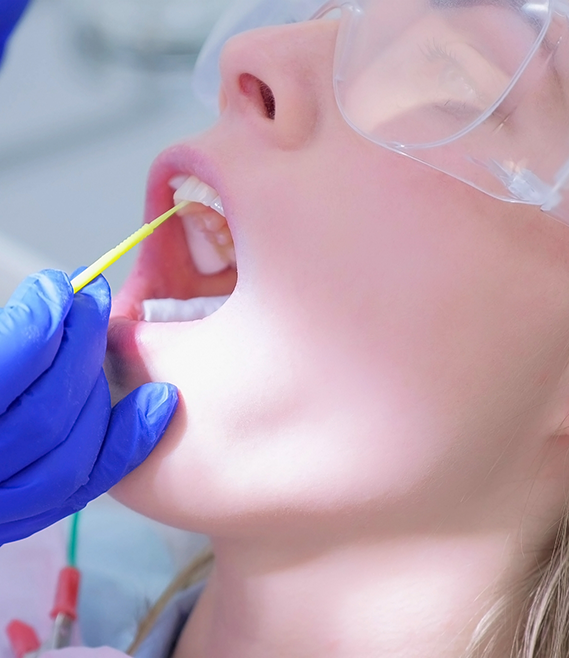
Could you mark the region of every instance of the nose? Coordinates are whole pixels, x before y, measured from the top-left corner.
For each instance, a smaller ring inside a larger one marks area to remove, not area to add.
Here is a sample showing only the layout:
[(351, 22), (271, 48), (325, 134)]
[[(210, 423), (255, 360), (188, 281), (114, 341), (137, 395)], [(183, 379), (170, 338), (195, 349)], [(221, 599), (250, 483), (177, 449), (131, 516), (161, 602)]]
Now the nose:
[(220, 99), (221, 113), (238, 113), (255, 127), (278, 147), (288, 150), (299, 148), (313, 137), (326, 117), (327, 110), (335, 107), (332, 79), (334, 50), (337, 25), (330, 21), (310, 21), (298, 24), (257, 29), (234, 37), (226, 45), (221, 56), (220, 65), (222, 81)]

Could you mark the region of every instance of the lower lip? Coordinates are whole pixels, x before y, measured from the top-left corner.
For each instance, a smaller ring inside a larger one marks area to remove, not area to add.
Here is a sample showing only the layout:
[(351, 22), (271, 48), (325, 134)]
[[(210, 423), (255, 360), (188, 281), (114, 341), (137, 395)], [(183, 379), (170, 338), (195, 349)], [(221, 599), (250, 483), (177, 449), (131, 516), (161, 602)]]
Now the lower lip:
[(198, 326), (203, 327), (203, 323), (208, 321), (220, 312), (221, 307), (206, 317), (199, 319), (183, 321), (161, 322), (148, 322), (141, 319), (138, 309), (139, 305), (125, 299), (118, 301), (118, 308), (113, 307), (108, 333), (108, 351), (129, 358), (139, 354), (139, 345), (146, 343), (150, 332), (157, 328), (160, 332), (161, 342), (168, 341), (164, 336), (164, 332), (171, 334), (184, 330), (184, 340), (188, 336), (187, 332)]
[[(110, 381), (123, 390), (124, 394), (143, 384), (153, 380), (147, 368), (146, 359), (152, 352), (152, 345), (158, 346), (170, 343), (174, 338), (174, 334), (182, 330), (184, 342), (189, 340), (194, 328), (204, 321), (199, 321), (180, 323), (151, 323), (120, 317), (114, 317), (109, 324), (107, 347), (107, 357), (105, 369)], [(154, 335), (154, 330), (157, 326), (160, 332), (159, 339)]]
[(119, 354), (126, 357), (138, 354), (138, 338), (141, 322), (123, 317), (111, 318), (109, 325), (107, 344), (107, 351), (110, 353)]

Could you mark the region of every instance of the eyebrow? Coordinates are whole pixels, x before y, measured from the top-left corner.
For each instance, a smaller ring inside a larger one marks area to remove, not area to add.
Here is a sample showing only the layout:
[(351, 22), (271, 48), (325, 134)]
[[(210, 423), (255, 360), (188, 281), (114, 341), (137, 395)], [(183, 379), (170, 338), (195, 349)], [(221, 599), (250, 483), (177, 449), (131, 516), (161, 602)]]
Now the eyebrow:
[(527, 0), (430, 0), (430, 4), (435, 7), (440, 8), (466, 7), (480, 5), (504, 6), (518, 9), (527, 4)]
[[(434, 8), (441, 9), (466, 8), (480, 6), (487, 6), (502, 7), (514, 10), (523, 22), (530, 26), (538, 36), (540, 34), (543, 26), (539, 18), (519, 10), (529, 4), (528, 0), (429, 0), (429, 4)], [(556, 47), (545, 38), (540, 45), (548, 52), (552, 52)]]
[[(429, 0), (430, 5), (435, 8), (442, 9), (465, 8), (479, 6), (493, 6), (509, 8), (517, 11), (519, 17), (535, 31), (538, 36), (540, 34), (543, 26), (537, 17), (518, 10), (529, 4), (528, 0)], [(542, 42), (540, 46), (549, 53), (553, 52), (557, 46), (548, 41), (546, 37)]]
[[(522, 19), (532, 27), (538, 34), (541, 30), (541, 26), (539, 19), (527, 13), (518, 11), (528, 5), (532, 4), (540, 6), (538, 2), (532, 3), (527, 0), (429, 0), (431, 7), (442, 9), (449, 8), (447, 9), (466, 7), (471, 7), (484, 5), (487, 6), (493, 6), (509, 8), (517, 11)], [(546, 5), (543, 5), (546, 10)]]
[[(516, 11), (522, 20), (533, 29), (537, 36), (540, 34), (543, 26), (537, 17), (519, 10), (531, 3), (526, 0), (429, 0), (430, 5), (435, 8), (442, 9), (465, 8), (479, 6), (492, 6), (508, 8)], [(541, 42), (540, 47), (548, 55), (551, 68), (552, 77), (561, 94), (563, 99), (567, 98), (561, 76), (557, 68), (552, 54), (556, 49), (557, 45), (548, 40), (546, 36)]]
[(509, 8), (515, 10), (520, 13), (520, 16), (538, 32), (540, 31), (540, 26), (537, 19), (526, 13), (519, 12), (519, 10), (529, 4), (528, 0), (429, 0), (431, 6), (440, 9), (448, 9), (479, 6), (483, 5)]

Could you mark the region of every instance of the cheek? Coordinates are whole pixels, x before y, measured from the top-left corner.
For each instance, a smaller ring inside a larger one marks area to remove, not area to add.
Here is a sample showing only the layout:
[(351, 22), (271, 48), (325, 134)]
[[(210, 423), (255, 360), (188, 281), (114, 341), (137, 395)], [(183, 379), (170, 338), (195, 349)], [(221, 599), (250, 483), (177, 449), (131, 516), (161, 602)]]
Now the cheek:
[(185, 399), (175, 422), (148, 461), (116, 489), (116, 495), (136, 509), (174, 525), (209, 533), (238, 522), (244, 530), (247, 518), (282, 521), (283, 515), (329, 513), (372, 504), (377, 512), (399, 501), (421, 498), (421, 505), (441, 510), (477, 490), (484, 479), (488, 495), (493, 483), (488, 476), (499, 459), (514, 463), (540, 420), (531, 410), (539, 408), (547, 391), (535, 382), (554, 364), (560, 350), (552, 322), (560, 301), (550, 291), (543, 262), (509, 230), (521, 219), (501, 217), (504, 206), (449, 178), (389, 152), (368, 159), (337, 142), (293, 167), (285, 156), (253, 175), (256, 192), (235, 209), (244, 222), (240, 245), (243, 261), (236, 306), (222, 323), (205, 323), (191, 334), (171, 328), (146, 327), (142, 355), (151, 379), (175, 383)]
[[(517, 421), (505, 422), (501, 432), (496, 429), (503, 419), (523, 415), (536, 394), (538, 371), (552, 367), (561, 347), (553, 324), (562, 312), (550, 280), (555, 278), (539, 247), (522, 235), (532, 227), (522, 210), (509, 214), (503, 205), (462, 184), (400, 156), (387, 153), (379, 164), (361, 158), (359, 170), (337, 152), (329, 160), (346, 164), (346, 170), (359, 172), (346, 178), (329, 173), (317, 179), (322, 195), (314, 200), (305, 185), (305, 205), (299, 210), (283, 195), (275, 222), (265, 230), (282, 249), (265, 250), (259, 282), (267, 308), (273, 308), (278, 297), (283, 321), (295, 326), (291, 333), (300, 351), (314, 364), (314, 372), (329, 372), (328, 381), (336, 381), (344, 396), (344, 405), (355, 407), (360, 391), (369, 387), (409, 418), (409, 438), (428, 421), (434, 432), (451, 439), (469, 430), (480, 441), (491, 433), (497, 442), (514, 430)], [(331, 370), (345, 359), (350, 378)], [(488, 457), (496, 456), (489, 446)], [(345, 187), (346, 196), (337, 192)]]

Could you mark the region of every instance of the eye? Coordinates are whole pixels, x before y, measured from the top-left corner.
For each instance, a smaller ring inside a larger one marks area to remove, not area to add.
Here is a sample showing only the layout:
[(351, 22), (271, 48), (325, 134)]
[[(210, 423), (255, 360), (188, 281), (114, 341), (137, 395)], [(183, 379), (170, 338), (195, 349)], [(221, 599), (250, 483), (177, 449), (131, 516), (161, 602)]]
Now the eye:
[(504, 73), (475, 48), (463, 42), (450, 43), (445, 41), (431, 40), (421, 49), (426, 66), (423, 72), (427, 77), (431, 90), (431, 99), (433, 105), (463, 120), (474, 119), (488, 109), (499, 97), (505, 87)]
[(476, 78), (472, 74), (470, 69), (465, 66), (464, 58), (460, 61), (453, 47), (449, 44), (433, 40), (426, 45), (423, 49), (424, 56), (429, 65), (426, 70), (429, 77), (429, 82), (432, 86), (433, 98), (437, 104), (447, 111), (460, 114), (461, 118), (470, 110), (478, 112), (482, 109), (481, 96)]

